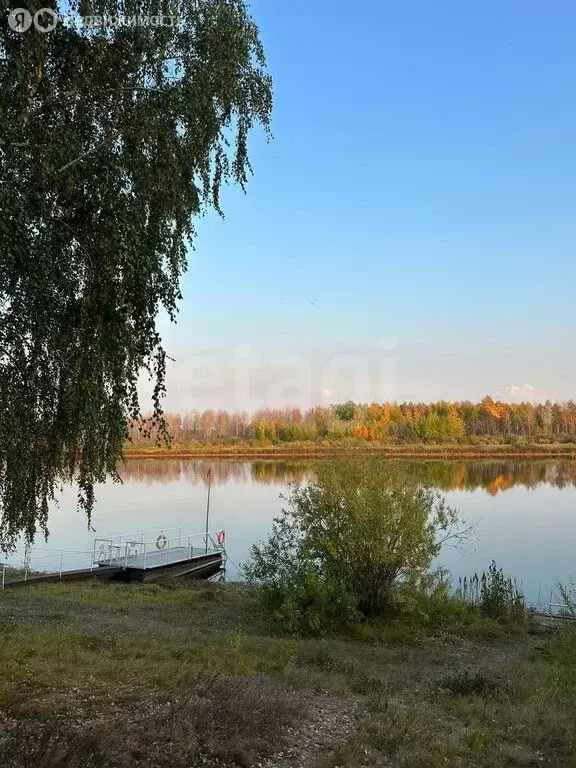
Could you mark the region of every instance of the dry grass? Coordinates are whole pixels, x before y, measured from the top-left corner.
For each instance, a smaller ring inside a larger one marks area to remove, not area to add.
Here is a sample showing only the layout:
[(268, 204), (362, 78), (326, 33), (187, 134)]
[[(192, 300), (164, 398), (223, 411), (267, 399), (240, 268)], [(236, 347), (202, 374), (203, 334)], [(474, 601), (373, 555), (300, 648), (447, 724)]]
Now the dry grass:
[(555, 635), (544, 649), (534, 650), (532, 656), (489, 672), (471, 668), (448, 675), (435, 684), (388, 698), (371, 706), (354, 737), (317, 761), (313, 768), (355, 768), (360, 765), (375, 767), (394, 765), (398, 768), (438, 768), (446, 766), (454, 768), (495, 768), (507, 766), (546, 766), (572, 768), (576, 763), (576, 633), (572, 630), (564, 630)]
[(5, 768), (190, 768), (197, 765), (289, 767), (354, 768), (361, 766), (454, 766), (571, 765), (574, 757), (576, 635), (567, 631), (551, 637), (551, 642), (536, 653), (530, 649), (542, 637), (478, 617), (462, 606), (427, 612), (427, 621), (393, 622), (363, 628), (353, 637), (312, 640), (278, 636), (271, 630), (248, 589), (235, 586), (178, 582), (162, 586), (105, 584), (46, 584), (0, 593), (0, 758)]
[(523, 445), (494, 442), (464, 442), (455, 444), (431, 443), (400, 444), (373, 442), (350, 438), (341, 440), (298, 441), (278, 444), (246, 441), (233, 443), (173, 443), (167, 446), (127, 444), (124, 455), (129, 459), (146, 458), (171, 458), (178, 459), (207, 457), (230, 458), (264, 458), (287, 459), (301, 457), (317, 458), (345, 454), (379, 454), (394, 458), (499, 458), (503, 457), (514, 458), (540, 457), (545, 458), (574, 458), (576, 454), (576, 443), (527, 443)]
[(62, 711), (40, 715), (22, 701), (12, 703), (10, 719), (4, 724), (4, 737), (0, 745), (0, 755), (3, 765), (81, 768), (155, 766), (186, 768), (199, 762), (212, 762), (248, 766), (284, 743), (286, 727), (306, 713), (301, 700), (272, 682), (259, 677), (200, 677), (194, 685), (187, 686), (185, 695), (116, 698), (107, 709), (93, 710), (89, 697), (69, 702), (74, 708), (62, 718)]

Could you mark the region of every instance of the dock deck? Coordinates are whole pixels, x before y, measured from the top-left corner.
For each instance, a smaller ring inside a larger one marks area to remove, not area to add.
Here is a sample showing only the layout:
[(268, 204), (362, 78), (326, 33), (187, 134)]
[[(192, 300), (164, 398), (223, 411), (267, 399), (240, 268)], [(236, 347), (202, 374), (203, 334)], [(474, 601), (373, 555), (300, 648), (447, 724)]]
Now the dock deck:
[[(180, 527), (177, 536), (171, 536), (171, 530), (152, 531), (129, 535), (95, 539), (93, 551), (89, 553), (89, 568), (66, 568), (61, 554), (58, 570), (26, 573), (23, 578), (12, 579), (6, 578), (6, 566), (1, 574), (3, 587), (62, 580), (111, 579), (123, 581), (152, 581), (166, 575), (177, 576), (187, 575), (194, 578), (207, 579), (223, 571), (226, 560), (223, 531), (186, 535)], [(33, 562), (28, 567), (32, 572)]]
[(176, 546), (169, 549), (158, 550), (154, 549), (134, 552), (125, 554), (115, 555), (111, 558), (98, 559), (96, 563), (99, 566), (116, 566), (121, 565), (128, 568), (147, 569), (152, 569), (169, 565), (193, 560), (210, 553), (207, 549), (198, 547)]

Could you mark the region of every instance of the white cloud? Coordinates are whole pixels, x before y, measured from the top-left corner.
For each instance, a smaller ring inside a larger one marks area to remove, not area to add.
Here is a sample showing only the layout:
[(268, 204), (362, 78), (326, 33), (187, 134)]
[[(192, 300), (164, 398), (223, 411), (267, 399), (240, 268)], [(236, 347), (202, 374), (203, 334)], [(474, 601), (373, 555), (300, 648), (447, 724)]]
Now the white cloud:
[(510, 385), (504, 388), (506, 397), (513, 400), (526, 401), (542, 400), (542, 392), (531, 384), (524, 384), (522, 385)]

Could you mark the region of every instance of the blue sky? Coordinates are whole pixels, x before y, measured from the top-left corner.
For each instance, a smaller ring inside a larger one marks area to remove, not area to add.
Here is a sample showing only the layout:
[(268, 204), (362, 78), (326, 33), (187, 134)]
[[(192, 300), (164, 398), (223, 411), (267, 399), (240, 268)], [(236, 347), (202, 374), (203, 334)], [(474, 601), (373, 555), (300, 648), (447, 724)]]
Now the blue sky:
[[(313, 381), (310, 400), (323, 403), (355, 394), (344, 379), (332, 388), (322, 387), (315, 368), (335, 354), (364, 357), (372, 368), (383, 353), (394, 361), (393, 385), (386, 390), (393, 399), (474, 399), (488, 392), (499, 396), (566, 399), (575, 393), (576, 367), (573, 357), (576, 273), (576, 4), (562, 0), (553, 3), (485, 0), (481, 2), (391, 2), (376, 0), (355, 4), (317, 0), (255, 0), (251, 12), (259, 25), (275, 84), (272, 142), (255, 133), (251, 144), (254, 173), (246, 196), (233, 188), (224, 193), (225, 220), (210, 214), (199, 223), (195, 252), (191, 254), (178, 327), (162, 327), (167, 348), (178, 359), (169, 376), (168, 408), (205, 406), (197, 355), (215, 360), (211, 370), (222, 369), (209, 391), (222, 407), (245, 406), (229, 387), (219, 385), (239, 344), (249, 349), (251, 364), (269, 385), (288, 369), (287, 356), (309, 360)], [(297, 391), (275, 389), (274, 403), (303, 400)]]

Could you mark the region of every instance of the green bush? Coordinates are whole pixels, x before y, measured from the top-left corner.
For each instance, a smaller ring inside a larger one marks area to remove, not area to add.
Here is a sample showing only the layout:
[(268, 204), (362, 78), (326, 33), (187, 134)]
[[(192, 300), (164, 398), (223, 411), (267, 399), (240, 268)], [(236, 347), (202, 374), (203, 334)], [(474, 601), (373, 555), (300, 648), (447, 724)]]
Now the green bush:
[(525, 605), (524, 598), (515, 581), (504, 575), (503, 570), (498, 568), (493, 560), (487, 574), (483, 574), (480, 595), (480, 610), (486, 616), (497, 619), (506, 619), (523, 618), (525, 614)]
[(355, 624), (359, 617), (354, 604), (354, 598), (343, 581), (337, 577), (319, 572), (316, 568), (302, 565), (302, 567), (295, 567), (290, 579), (283, 583), (262, 588), (262, 594), (265, 603), (276, 620), (280, 622), (286, 631), (292, 634), (311, 635), (315, 636), (328, 634)]
[(479, 616), (478, 608), (472, 604), (456, 596), (446, 594), (442, 595), (421, 598), (419, 605), (419, 609), (421, 618), (425, 623), (431, 626), (441, 628), (449, 628), (455, 626), (462, 626), (478, 620)]
[(265, 603), (288, 631), (319, 634), (356, 623), (363, 617), (367, 618), (416, 609), (418, 598), (434, 580), (430, 567), (446, 538), (458, 535), (457, 516), (437, 491), (416, 482), (395, 466), (380, 458), (360, 458), (356, 457), (322, 463), (318, 468), (316, 479), (308, 485), (296, 488), (288, 499), (289, 505), (275, 521), (272, 534), (267, 541), (252, 548), (251, 558), (246, 570), (250, 580), (260, 586)]

